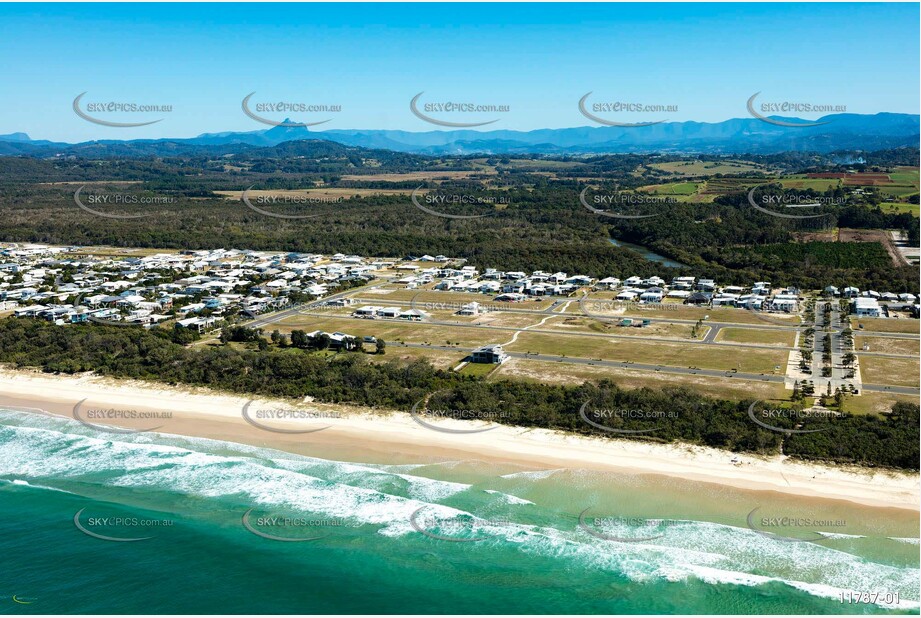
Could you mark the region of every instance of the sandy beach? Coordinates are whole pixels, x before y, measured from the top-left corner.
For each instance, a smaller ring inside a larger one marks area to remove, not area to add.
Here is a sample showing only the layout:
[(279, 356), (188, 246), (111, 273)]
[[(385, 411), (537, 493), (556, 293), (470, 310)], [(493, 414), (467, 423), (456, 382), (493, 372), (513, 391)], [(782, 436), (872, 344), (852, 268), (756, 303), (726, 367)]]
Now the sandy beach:
[[(86, 422), (222, 440), (264, 446), (331, 459), (385, 463), (429, 462), (449, 459), (491, 461), (523, 465), (535, 469), (575, 468), (657, 475), (722, 485), (744, 490), (781, 492), (805, 497), (848, 501), (872, 507), (919, 511), (919, 475), (801, 463), (785, 457), (761, 457), (687, 445), (664, 445), (617, 439), (583, 437), (555, 431), (490, 425), (480, 422), (438, 421), (438, 427), (460, 430), (490, 429), (476, 433), (447, 433), (426, 428), (407, 413), (377, 411), (348, 406), (249, 398), (201, 389), (181, 388), (143, 382), (108, 379), (90, 375), (66, 376), (3, 368), (0, 372), (0, 407), (72, 417), (78, 403), (77, 415)], [(269, 420), (263, 414), (268, 410), (300, 411), (310, 418)], [(93, 418), (101, 410), (118, 412), (102, 421)], [(144, 418), (124, 418), (126, 411), (155, 415)], [(313, 430), (308, 433), (278, 433), (260, 427), (298, 431)], [(243, 417), (244, 406), (248, 412), (251, 423)]]

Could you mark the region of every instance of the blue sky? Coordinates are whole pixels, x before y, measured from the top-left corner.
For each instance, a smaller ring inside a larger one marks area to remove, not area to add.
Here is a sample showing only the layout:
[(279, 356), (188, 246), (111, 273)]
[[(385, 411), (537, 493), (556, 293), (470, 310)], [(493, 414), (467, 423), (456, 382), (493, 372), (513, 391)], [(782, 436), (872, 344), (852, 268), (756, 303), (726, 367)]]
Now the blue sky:
[[(205, 132), (258, 130), (268, 128), (241, 113), (241, 98), (255, 90), (254, 102), (286, 101), (343, 106), (341, 113), (291, 115), (298, 121), (333, 120), (317, 129), (374, 128), (416, 131), (439, 130), (410, 114), (409, 99), (425, 90), (424, 102), (451, 101), (510, 106), (503, 114), (432, 116), (461, 121), (501, 119), (485, 128), (523, 130), (593, 125), (577, 108), (579, 97), (593, 90), (592, 102), (622, 101), (678, 107), (664, 116), (669, 120), (715, 121), (747, 116), (746, 99), (761, 90), (759, 101), (793, 101), (846, 106), (848, 113), (919, 112), (919, 4), (909, 4), (297, 4), (0, 4), (0, 133), (24, 131), (34, 138), (69, 141), (193, 136)], [(164, 118), (155, 125), (127, 129), (104, 127), (80, 119), (71, 109), (73, 98), (86, 90), (85, 101), (172, 105), (171, 113), (98, 116), (128, 121)], [(612, 114), (606, 117), (627, 122), (662, 119), (662, 115)], [(261, 114), (280, 121), (285, 114)], [(810, 119), (822, 114), (797, 114)]]

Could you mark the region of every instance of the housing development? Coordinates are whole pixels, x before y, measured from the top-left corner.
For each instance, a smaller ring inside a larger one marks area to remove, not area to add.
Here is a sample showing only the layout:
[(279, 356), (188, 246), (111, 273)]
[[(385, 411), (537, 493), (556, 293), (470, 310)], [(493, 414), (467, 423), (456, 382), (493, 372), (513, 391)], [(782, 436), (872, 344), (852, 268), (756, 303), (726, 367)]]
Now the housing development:
[(840, 393), (868, 399), (848, 406), (873, 408), (894, 394), (918, 394), (917, 376), (912, 375), (919, 305), (917, 295), (846, 287), (805, 290), (759, 280), (748, 286), (722, 285), (712, 279), (678, 276), (669, 281), (657, 276), (592, 277), (564, 272), (479, 270), (460, 259), (428, 255), (383, 259), (341, 254), (328, 255), (242, 250), (161, 251), (6, 244), (0, 253), (0, 309), (16, 317), (46, 319), (60, 325), (88, 322), (188, 330), (211, 339), (227, 326), (242, 325), (287, 335), (302, 329), (310, 339), (324, 335), (329, 350), (345, 350), (381, 342), (396, 346), (401, 357), (425, 357), (438, 366), (469, 372), (468, 364), (503, 365), (493, 377), (528, 379), (536, 371), (560, 382), (613, 370), (639, 384), (656, 382), (664, 375), (717, 392), (748, 389), (774, 395), (783, 390), (819, 395)]
[(921, 607), (921, 173), (919, 3), (475, 2), (258, 4), (246, 1), (82, 4), (0, 3), (0, 79), (0, 475), (0, 616), (754, 616), (917, 615)]

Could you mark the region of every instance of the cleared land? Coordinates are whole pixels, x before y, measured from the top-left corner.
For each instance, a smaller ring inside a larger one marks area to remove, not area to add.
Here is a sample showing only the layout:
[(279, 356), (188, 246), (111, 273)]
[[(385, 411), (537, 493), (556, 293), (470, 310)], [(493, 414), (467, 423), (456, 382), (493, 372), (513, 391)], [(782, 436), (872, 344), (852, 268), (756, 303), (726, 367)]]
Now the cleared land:
[(843, 411), (854, 414), (880, 414), (890, 411), (894, 403), (900, 401), (912, 403), (917, 403), (918, 398), (905, 395), (871, 392), (864, 391), (860, 396), (846, 398), (843, 407)]
[(638, 192), (670, 197), (679, 202), (711, 202), (714, 196), (701, 196), (698, 189), (705, 183), (687, 182), (675, 182), (669, 183), (643, 186), (637, 189)]
[[(340, 188), (331, 187), (324, 188), (289, 190), (249, 190), (248, 197), (251, 201), (259, 198), (272, 197), (283, 198), (287, 197), (293, 200), (306, 198), (331, 200), (336, 199), (346, 200), (356, 196), (379, 195), (408, 195), (412, 193), (413, 189), (381, 189), (359, 188)], [(244, 191), (214, 191), (215, 194), (222, 195), (231, 200), (240, 200)], [(278, 206), (293, 205), (300, 205), (295, 200), (291, 203), (279, 202)], [(425, 193), (424, 189), (419, 193)]]
[(810, 178), (804, 175), (783, 178), (780, 183), (786, 188), (811, 189), (820, 192), (825, 192), (826, 190), (835, 188), (841, 183), (840, 179)]
[(919, 386), (919, 364), (917, 359), (896, 359), (861, 355), (858, 352), (861, 374), (864, 382), (874, 384), (883, 384), (897, 386), (908, 386), (915, 387)]
[(861, 351), (864, 344), (869, 344), (869, 352), (877, 352), (891, 354), (900, 354), (918, 356), (921, 343), (916, 339), (899, 339), (884, 337), (863, 336), (855, 335), (855, 346), (858, 352)]
[[(850, 319), (852, 328), (856, 333), (861, 330), (865, 331), (874, 332), (906, 333), (919, 334), (919, 321), (914, 319), (906, 318), (861, 318), (851, 317)], [(863, 325), (863, 329), (859, 329), (859, 325)]]
[(146, 256), (158, 254), (178, 254), (179, 249), (139, 248), (134, 248), (103, 246), (95, 246), (93, 247), (82, 247), (73, 251), (68, 253), (68, 255), (86, 256), (115, 257), (131, 257)]
[[(583, 304), (585, 309), (577, 302), (570, 304), (566, 313), (583, 313), (587, 311), (593, 315), (619, 317), (652, 318), (695, 321), (707, 318), (704, 324), (708, 321), (741, 324), (762, 325), (771, 326), (756, 314), (746, 309), (732, 308), (715, 308), (699, 307), (677, 303), (668, 303), (645, 305), (639, 305), (635, 303), (618, 303), (612, 300), (613, 294), (590, 294)], [(769, 313), (766, 317), (770, 317), (770, 322), (780, 322), (794, 327), (801, 322), (796, 315)]]
[(445, 351), (420, 348), (406, 348), (389, 342), (384, 355), (369, 355), (365, 357), (371, 362), (377, 362), (384, 363), (395, 359), (404, 362), (411, 362), (420, 359), (426, 359), (435, 367), (439, 369), (452, 369), (460, 363), (467, 353), (460, 351), (456, 354), (450, 354)]
[[(919, 194), (918, 168), (899, 167), (890, 173), (854, 173), (802, 174), (785, 176), (773, 179), (787, 189), (799, 189), (823, 192), (843, 186), (849, 189), (862, 188), (871, 189), (883, 197), (892, 200), (896, 204), (887, 203), (882, 207), (899, 212), (909, 212), (918, 216), (918, 204), (907, 204), (907, 197)], [(653, 194), (672, 196), (676, 201), (691, 203), (710, 203), (718, 196), (746, 191), (752, 187), (769, 181), (762, 178), (729, 177), (725, 178), (707, 178), (694, 181), (682, 180), (642, 186), (637, 191)], [(696, 161), (675, 162), (651, 164), (646, 168), (679, 175), (684, 178), (694, 178), (708, 176), (719, 173), (735, 175), (754, 171), (770, 173), (768, 168), (745, 162), (730, 162), (712, 163)]]
[(789, 398), (789, 393), (780, 384), (736, 379), (715, 380), (707, 377), (636, 371), (617, 368), (568, 364), (559, 362), (554, 362), (511, 359), (502, 365), (499, 370), (490, 376), (490, 380), (511, 379), (552, 384), (571, 384), (575, 381), (597, 381), (603, 379), (611, 379), (619, 386), (625, 388), (636, 388), (645, 387), (657, 389), (667, 386), (685, 386), (710, 396), (731, 399), (745, 399), (755, 397), (764, 399)]
[(722, 174), (737, 174), (755, 171), (768, 172), (768, 168), (757, 164), (741, 161), (724, 161), (716, 162), (693, 160), (687, 160), (649, 164), (648, 168), (684, 176), (696, 176)]
[(772, 373), (775, 366), (786, 364), (787, 353), (782, 351), (746, 349), (738, 352), (721, 347), (690, 343), (685, 344), (567, 336), (524, 332), (519, 335), (516, 342), (505, 347), (510, 351), (609, 360), (678, 367), (696, 367), (729, 371), (733, 369), (746, 373)]
[(437, 345), (454, 345), (464, 347), (476, 347), (494, 342), (496, 338), (510, 337), (510, 334), (478, 329), (413, 323), (399, 320), (364, 320), (349, 318), (300, 316), (290, 317), (265, 327), (266, 333), (276, 329), (283, 333), (289, 333), (293, 330), (341, 332), (357, 336), (374, 336), (387, 342), (404, 342)]
[[(679, 339), (684, 338), (691, 340), (692, 325), (661, 322), (657, 322), (643, 327), (627, 326), (619, 326), (615, 321), (609, 322), (586, 317), (566, 317), (565, 319), (548, 322), (543, 326), (562, 331), (593, 333), (650, 338), (662, 337)], [(708, 326), (700, 329), (696, 339), (703, 339), (709, 329)]]
[(725, 342), (755, 344), (783, 347), (792, 347), (795, 339), (795, 333), (787, 331), (777, 330), (734, 328), (722, 328), (716, 337), (716, 341)]
[(449, 180), (464, 179), (485, 174), (496, 175), (495, 169), (481, 169), (479, 170), (455, 171), (421, 171), (402, 173), (360, 174), (350, 174), (339, 177), (343, 181), (372, 182), (393, 182)]
[[(385, 296), (387, 300), (408, 302), (414, 300), (416, 305), (421, 309), (428, 311), (426, 303), (431, 304), (433, 308), (438, 309), (438, 304), (452, 304), (448, 308), (457, 310), (463, 305), (474, 301), (492, 306), (500, 306), (507, 309), (544, 310), (560, 299), (552, 299), (546, 298), (516, 303), (493, 302), (494, 294), (485, 294), (418, 289), (412, 290), (403, 288), (379, 287), (372, 294)], [(369, 302), (374, 298), (367, 291), (355, 296)]]

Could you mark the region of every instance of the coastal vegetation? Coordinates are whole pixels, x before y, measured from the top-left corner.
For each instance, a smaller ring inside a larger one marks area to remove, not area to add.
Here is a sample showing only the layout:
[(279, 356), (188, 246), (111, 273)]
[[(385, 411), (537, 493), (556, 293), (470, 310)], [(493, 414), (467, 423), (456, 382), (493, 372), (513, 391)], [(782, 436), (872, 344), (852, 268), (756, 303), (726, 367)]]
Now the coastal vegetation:
[(898, 402), (887, 415), (840, 415), (822, 418), (787, 413), (770, 421), (778, 430), (819, 430), (812, 433), (789, 433), (764, 428), (749, 417), (751, 402), (709, 398), (682, 387), (623, 389), (610, 380), (563, 386), (510, 381), (485, 381), (477, 377), (434, 368), (427, 360), (371, 362), (366, 354), (355, 352), (333, 354), (313, 352), (309, 341), (302, 346), (238, 329), (228, 330), (225, 343), (187, 347), (174, 342), (170, 330), (97, 325), (74, 325), (64, 329), (44, 320), (0, 319), (0, 363), (68, 374), (93, 372), (99, 375), (214, 388), (242, 394), (299, 399), (308, 396), (322, 402), (355, 404), (380, 409), (411, 410), (415, 405), (438, 410), (446, 417), (469, 418), (471, 409), (478, 417), (516, 426), (551, 428), (589, 435), (667, 442), (683, 442), (741, 452), (788, 455), (803, 459), (917, 471), (919, 458), (919, 406)]

